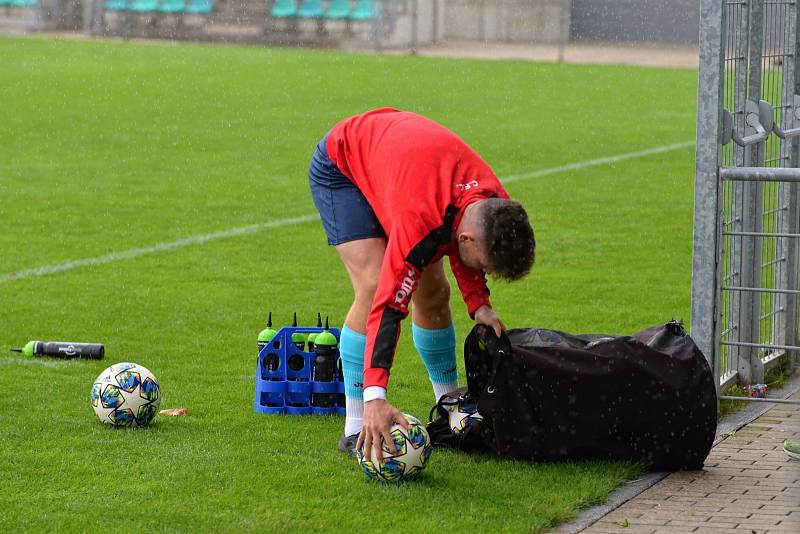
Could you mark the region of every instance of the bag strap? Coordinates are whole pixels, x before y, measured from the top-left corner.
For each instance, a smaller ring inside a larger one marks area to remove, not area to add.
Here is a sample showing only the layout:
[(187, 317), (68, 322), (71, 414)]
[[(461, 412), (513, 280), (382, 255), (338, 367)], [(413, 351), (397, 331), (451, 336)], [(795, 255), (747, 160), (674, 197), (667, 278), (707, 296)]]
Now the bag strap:
[(486, 328), (485, 337), (487, 352), (492, 358), (492, 366), (486, 386), (486, 393), (492, 395), (495, 391), (494, 382), (498, 368), (500, 363), (507, 355), (511, 353), (511, 342), (506, 332), (501, 332), (501, 337), (498, 339), (493, 330)]

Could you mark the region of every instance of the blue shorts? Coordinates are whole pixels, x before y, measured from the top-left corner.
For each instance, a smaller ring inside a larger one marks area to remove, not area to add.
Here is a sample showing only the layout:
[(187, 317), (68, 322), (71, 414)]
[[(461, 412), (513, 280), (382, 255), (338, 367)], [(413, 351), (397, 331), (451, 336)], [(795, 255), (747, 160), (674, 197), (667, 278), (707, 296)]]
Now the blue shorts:
[(311, 160), (309, 171), (309, 181), (312, 198), (320, 215), (330, 246), (357, 240), (378, 237), (386, 237), (374, 212), (361, 192), (338, 168), (328, 157), (326, 148), (327, 134), (319, 143)]

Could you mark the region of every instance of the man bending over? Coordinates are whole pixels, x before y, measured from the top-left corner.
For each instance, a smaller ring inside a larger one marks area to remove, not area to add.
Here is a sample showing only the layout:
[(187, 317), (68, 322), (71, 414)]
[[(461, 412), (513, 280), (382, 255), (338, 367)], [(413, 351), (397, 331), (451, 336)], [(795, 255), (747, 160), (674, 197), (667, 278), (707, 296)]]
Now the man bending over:
[(456, 342), (450, 308), (450, 287), (443, 268), (442, 257), (447, 256), (471, 318), (499, 333), (506, 328), (490, 304), (485, 274), (510, 281), (517, 280), (529, 273), (535, 258), (535, 237), (524, 208), (510, 198), (489, 166), (462, 140), (446, 128), (422, 116), (385, 107), (352, 117), (337, 124), (318, 144), (309, 170), (310, 188), (330, 245), (335, 246), (349, 275), (355, 296), (341, 333), (340, 346), (346, 394), (346, 423), (339, 449), (350, 454), (363, 445), (366, 456), (372, 447), (380, 459), (381, 437), (391, 444), (390, 427), (394, 422), (406, 426), (405, 417), (387, 401), (387, 386), (402, 322), (411, 306), (413, 342), (427, 369), (437, 399), (458, 386), (455, 346)]

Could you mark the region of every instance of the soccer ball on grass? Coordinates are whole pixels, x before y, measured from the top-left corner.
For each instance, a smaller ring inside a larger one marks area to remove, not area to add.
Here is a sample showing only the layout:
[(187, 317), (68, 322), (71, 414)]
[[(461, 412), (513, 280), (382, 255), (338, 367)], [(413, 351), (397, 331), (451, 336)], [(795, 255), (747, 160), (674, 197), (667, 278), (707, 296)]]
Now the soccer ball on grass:
[(451, 402), (443, 402), (443, 405), (447, 408), (449, 425), (454, 434), (460, 434), (466, 431), (476, 421), (484, 419), (477, 411), (477, 404), (474, 400), (461, 396)]
[(161, 400), (160, 386), (154, 375), (146, 368), (134, 363), (118, 363), (104, 370), (97, 378), (92, 386), (90, 398), (92, 406), (98, 419), (104, 423), (118, 427), (141, 426), (149, 424), (157, 413)]
[(411, 427), (407, 430), (398, 424), (393, 424), (389, 431), (394, 443), (388, 444), (382, 441), (383, 458), (379, 463), (373, 453), (370, 458), (364, 454), (363, 447), (357, 451), (357, 456), (360, 467), (368, 478), (392, 482), (398, 482), (415, 478), (424, 470), (431, 452), (432, 448), (429, 436), (425, 428), (418, 419), (408, 414), (403, 414)]

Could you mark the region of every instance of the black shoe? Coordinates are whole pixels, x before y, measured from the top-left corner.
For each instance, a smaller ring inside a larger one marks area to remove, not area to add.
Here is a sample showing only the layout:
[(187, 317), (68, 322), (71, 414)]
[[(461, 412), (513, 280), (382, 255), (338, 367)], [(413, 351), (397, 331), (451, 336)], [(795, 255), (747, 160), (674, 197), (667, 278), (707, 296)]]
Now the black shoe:
[(354, 458), (357, 456), (355, 448), (356, 443), (358, 439), (359, 433), (350, 436), (346, 436), (343, 434), (339, 441), (338, 446), (338, 450), (343, 453), (345, 453)]

